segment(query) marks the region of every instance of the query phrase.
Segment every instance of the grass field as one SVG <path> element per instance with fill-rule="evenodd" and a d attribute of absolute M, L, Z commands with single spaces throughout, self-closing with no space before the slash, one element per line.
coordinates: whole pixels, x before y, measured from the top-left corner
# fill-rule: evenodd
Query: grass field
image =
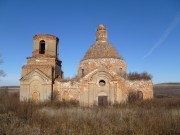
<path fill-rule="evenodd" d="M 173 97 L 177 98 L 179 97 L 180 99 L 180 83 L 161 83 L 163 84 L 158 84 L 154 85 L 154 97 L 163 98 L 175 98 Z"/>
<path fill-rule="evenodd" d="M 8 87 L 8 94 L 2 94 L 0 97 L 0 135 L 14 135 L 18 134 L 23 135 L 70 135 L 114 135 L 180 135 L 180 83 L 167 83 L 165 84 L 158 84 L 154 86 L 154 96 L 155 98 L 151 100 L 141 101 L 131 103 L 121 104 L 110 106 L 104 108 L 95 106 L 90 108 L 84 108 L 78 106 L 78 102 L 73 101 L 67 102 L 48 102 L 41 104 L 35 104 L 29 101 L 27 102 L 19 102 L 18 93 L 17 87 Z M 6 93 L 5 89 L 2 93 Z"/>
<path fill-rule="evenodd" d="M 73 101 L 69 102 L 49 102 L 41 104 L 34 104 L 30 101 L 26 102 L 19 102 L 18 98 L 13 96 L 0 96 L 0 135 L 18 135 L 16 134 L 24 135 L 86 135 L 172 135 L 176 135 L 180 134 L 180 98 L 174 99 L 176 98 L 156 99 L 136 102 L 132 103 L 120 104 L 103 108 L 96 107 L 88 108 L 79 107 L 77 103 Z"/>

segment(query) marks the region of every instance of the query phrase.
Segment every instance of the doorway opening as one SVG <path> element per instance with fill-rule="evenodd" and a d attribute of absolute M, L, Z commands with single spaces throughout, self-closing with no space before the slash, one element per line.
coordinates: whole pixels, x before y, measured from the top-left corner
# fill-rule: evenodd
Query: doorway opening
<path fill-rule="evenodd" d="M 137 91 L 137 99 L 139 100 L 143 100 L 143 95 L 142 91 Z"/>
<path fill-rule="evenodd" d="M 108 104 L 107 100 L 107 96 L 98 96 L 98 105 L 101 106 L 107 106 Z"/>

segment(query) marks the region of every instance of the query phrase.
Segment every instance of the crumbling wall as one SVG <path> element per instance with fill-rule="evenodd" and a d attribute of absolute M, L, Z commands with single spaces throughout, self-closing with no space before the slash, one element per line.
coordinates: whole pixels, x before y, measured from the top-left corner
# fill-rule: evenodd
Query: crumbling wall
<path fill-rule="evenodd" d="M 141 91 L 143 94 L 143 99 L 149 99 L 153 98 L 153 85 L 152 80 L 136 80 L 132 81 L 128 80 L 126 82 L 126 87 L 128 92 L 135 91 Z"/>
<path fill-rule="evenodd" d="M 79 82 L 68 80 L 70 81 L 61 82 L 63 81 L 55 81 L 54 86 L 53 84 L 53 89 L 54 93 L 58 100 L 62 101 L 63 100 L 79 100 Z"/>
<path fill-rule="evenodd" d="M 103 67 L 111 71 L 113 71 L 117 73 L 122 71 L 126 73 L 126 66 L 125 61 L 121 59 L 107 58 L 103 58 L 99 59 L 89 59 L 81 61 L 78 68 L 78 77 L 82 77 L 83 76 L 82 73 L 82 69 L 84 73 L 83 74 L 85 75 L 100 67 Z"/>

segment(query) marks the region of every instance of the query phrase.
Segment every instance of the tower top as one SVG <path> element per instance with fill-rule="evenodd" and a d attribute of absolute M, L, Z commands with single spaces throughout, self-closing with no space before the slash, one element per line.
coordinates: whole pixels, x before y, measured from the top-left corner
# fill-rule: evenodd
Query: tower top
<path fill-rule="evenodd" d="M 107 41 L 107 31 L 105 27 L 105 25 L 101 24 L 100 24 L 97 29 L 96 36 L 96 42 L 89 48 L 84 56 L 85 57 L 81 60 L 94 59 L 98 59 L 103 58 L 101 59 L 108 58 L 122 59 L 122 58 L 119 54 L 117 50 Z"/>
<path fill-rule="evenodd" d="M 98 27 L 96 34 L 96 41 L 107 41 L 107 31 L 105 27 L 106 26 L 102 24 L 101 23 Z"/>
<path fill-rule="evenodd" d="M 58 46 L 59 38 L 53 35 L 49 34 L 40 34 L 36 35 L 33 37 L 34 41 L 33 53 L 33 57 L 40 58 L 48 58 L 53 57 L 58 58 Z"/>
<path fill-rule="evenodd" d="M 59 38 L 53 35 L 49 34 L 37 34 L 39 35 L 35 35 L 34 38 L 33 36 L 34 40 L 39 40 L 43 39 L 50 40 L 56 40 L 58 43 L 59 39 Z"/>

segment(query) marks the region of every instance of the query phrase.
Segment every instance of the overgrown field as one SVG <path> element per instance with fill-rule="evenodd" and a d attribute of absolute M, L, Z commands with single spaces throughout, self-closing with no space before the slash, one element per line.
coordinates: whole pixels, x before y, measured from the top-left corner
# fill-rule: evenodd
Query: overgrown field
<path fill-rule="evenodd" d="M 75 101 L 67 102 L 52 102 L 40 104 L 34 104 L 29 101 L 20 103 L 16 97 L 4 96 L 0 96 L 0 135 L 60 135 L 97 135 L 136 135 L 173 135 L 180 134 L 180 99 L 156 99 L 138 102 L 124 104 L 120 104 L 112 106 L 104 107 L 98 108 L 100 107 L 85 108 L 79 107 Z"/>
<path fill-rule="evenodd" d="M 154 85 L 154 96 L 160 98 L 175 98 L 180 97 L 180 83 L 161 83 L 163 84 L 158 84 Z"/>

